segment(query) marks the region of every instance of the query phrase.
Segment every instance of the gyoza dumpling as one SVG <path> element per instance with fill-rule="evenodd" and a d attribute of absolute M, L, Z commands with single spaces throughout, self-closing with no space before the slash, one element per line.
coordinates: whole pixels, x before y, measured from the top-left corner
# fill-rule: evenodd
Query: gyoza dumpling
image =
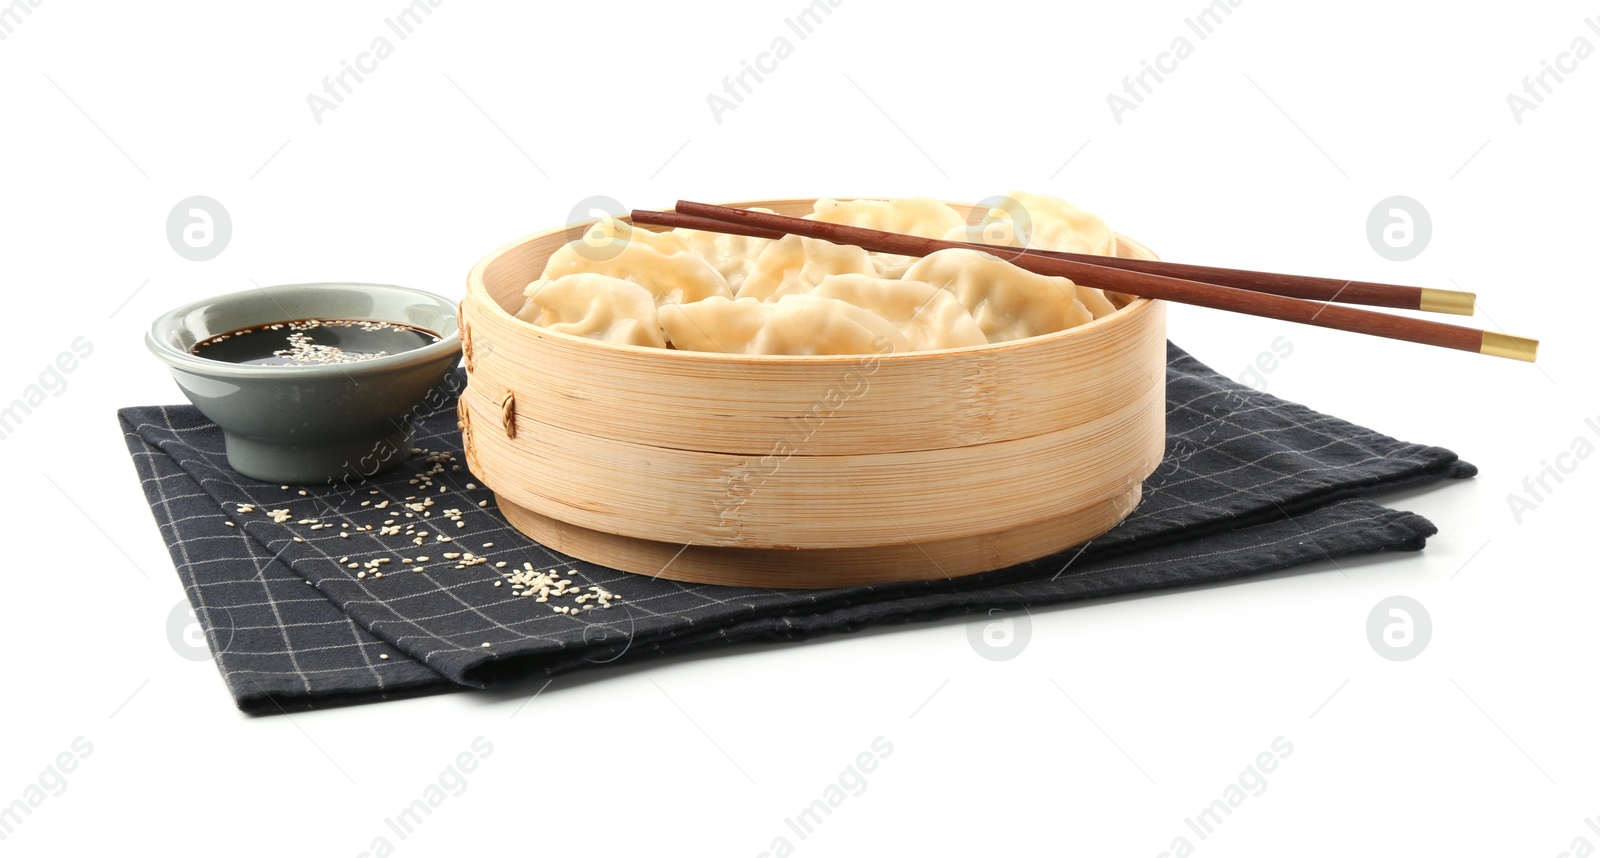
<path fill-rule="evenodd" d="M 962 218 L 949 204 L 930 198 L 902 198 L 885 200 L 864 199 L 845 201 L 822 199 L 814 203 L 814 212 L 807 219 L 930 238 L 941 238 L 964 223 Z M 869 256 L 878 272 L 882 277 L 899 278 L 916 258 L 872 251 Z"/>
<path fill-rule="evenodd" d="M 789 294 L 804 294 L 828 275 L 846 273 L 877 274 L 865 250 L 851 245 L 837 245 L 823 240 L 787 235 L 768 245 L 757 259 L 755 266 L 738 291 L 736 297 L 768 301 Z"/>
<path fill-rule="evenodd" d="M 989 254 L 973 250 L 954 248 L 936 252 L 920 260 L 906 272 L 904 279 L 922 281 L 951 292 L 973 317 L 991 344 L 1054 332 L 1089 322 L 1093 317 L 1077 297 L 1078 289 L 1071 279 L 1040 275 L 1017 267 Z"/>
<path fill-rule="evenodd" d="M 1003 215 L 1012 222 L 1012 231 L 1019 234 L 1026 247 L 1043 250 L 1093 254 L 1110 256 L 1116 254 L 1116 236 L 1103 219 L 1059 199 L 1043 195 L 1013 192 L 1001 198 L 1000 204 L 990 213 L 996 216 Z M 1116 309 L 1100 290 L 1090 287 L 1079 287 L 1079 299 L 1097 319 Z"/>
<path fill-rule="evenodd" d="M 709 262 L 694 253 L 682 238 L 669 232 L 658 233 L 636 228 L 616 218 L 606 217 L 588 227 L 583 236 L 559 248 L 548 260 L 542 279 L 555 280 L 570 274 L 582 272 L 594 273 L 635 282 L 650 292 L 658 305 L 691 302 L 714 296 L 731 297 L 732 292 L 722 274 Z"/>
<path fill-rule="evenodd" d="M 755 269 L 757 257 L 774 239 L 769 239 L 682 228 L 671 231 L 686 243 L 689 249 L 711 264 L 724 278 L 733 292 L 737 292 L 747 277 Z M 770 209 L 754 208 L 753 211 L 773 213 Z"/>
<path fill-rule="evenodd" d="M 835 300 L 805 295 L 789 295 L 773 303 L 750 298 L 731 299 L 711 298 L 699 302 L 661 307 L 658 317 L 669 341 L 676 349 L 734 354 L 803 355 L 870 354 L 909 350 L 909 345 L 894 325 L 870 312 Z"/>
<path fill-rule="evenodd" d="M 989 209 L 977 224 L 964 223 L 948 231 L 942 238 L 946 240 L 979 243 L 1004 247 L 1022 248 L 1022 239 L 1017 233 L 1016 226 L 1010 215 L 999 209 Z"/>
<path fill-rule="evenodd" d="M 555 279 L 534 281 L 525 289 L 525 303 L 516 314 L 517 318 L 551 330 L 609 342 L 664 348 L 666 344 L 658 322 L 655 300 L 648 290 L 636 283 L 590 272 L 579 272 Z"/>
<path fill-rule="evenodd" d="M 905 337 L 912 350 L 942 349 L 985 344 L 989 341 L 976 321 L 953 293 L 916 280 L 879 278 L 857 274 L 842 274 L 825 277 L 809 294 L 816 296 L 835 299 L 872 311 L 895 325 Z"/>
<path fill-rule="evenodd" d="M 939 237 L 963 222 L 963 218 L 948 204 L 931 198 L 899 198 L 886 200 L 862 199 L 843 201 L 822 198 L 815 203 L 813 213 L 808 219 L 926 237 Z"/>
<path fill-rule="evenodd" d="M 1115 235 L 1103 219 L 1059 199 L 1043 195 L 1013 192 L 1001 198 L 997 208 L 1021 226 L 1028 247 L 1046 250 L 1114 256 L 1116 250 Z"/>

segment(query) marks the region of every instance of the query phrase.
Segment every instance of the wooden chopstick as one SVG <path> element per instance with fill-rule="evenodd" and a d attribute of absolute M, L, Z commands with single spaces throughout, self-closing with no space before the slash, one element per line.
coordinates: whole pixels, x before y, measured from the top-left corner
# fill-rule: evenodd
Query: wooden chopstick
<path fill-rule="evenodd" d="M 1305 324 L 1532 362 L 1537 354 L 1538 340 L 1425 320 L 1385 314 L 1333 304 L 1085 262 L 1029 251 L 996 247 L 1015 265 L 1042 275 L 1067 277 L 1084 285 L 1129 294 Z M 792 234 L 860 247 L 870 251 L 921 257 L 949 248 L 983 249 L 989 246 L 913 236 L 754 211 L 681 200 L 676 205 L 677 214 L 697 217 L 698 228 L 745 235 L 747 229 Z M 669 213 L 635 211 L 634 222 L 687 227 L 691 223 L 662 216 Z"/>
<path fill-rule="evenodd" d="M 1470 292 L 1196 265 L 1155 260 L 1135 259 L 994 245 L 972 242 L 951 242 L 957 246 L 989 252 L 1007 258 L 1023 253 L 1074 261 L 1110 268 L 1129 270 L 1314 301 L 1354 304 L 1473 316 L 1476 295 Z M 688 228 L 709 231 L 728 231 L 729 222 L 678 212 L 637 211 L 633 220 L 643 224 Z M 736 234 L 773 239 L 781 237 L 784 233 L 741 224 Z"/>

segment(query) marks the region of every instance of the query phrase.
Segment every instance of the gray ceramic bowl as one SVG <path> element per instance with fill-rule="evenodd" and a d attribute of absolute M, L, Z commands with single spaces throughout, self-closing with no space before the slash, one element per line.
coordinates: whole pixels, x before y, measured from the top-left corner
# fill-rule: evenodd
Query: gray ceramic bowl
<path fill-rule="evenodd" d="M 229 465 L 247 477 L 280 484 L 353 483 L 396 467 L 410 457 L 413 421 L 447 402 L 461 347 L 454 303 L 443 297 L 405 287 L 351 283 L 318 283 L 266 287 L 209 298 L 174 309 L 155 320 L 145 339 L 150 352 L 167 364 L 182 391 L 201 412 L 223 429 Z M 199 342 L 219 334 L 268 323 L 310 319 L 370 319 L 402 323 L 440 334 L 442 339 L 424 347 L 355 363 L 305 366 L 242 365 L 199 357 L 189 351 Z"/>

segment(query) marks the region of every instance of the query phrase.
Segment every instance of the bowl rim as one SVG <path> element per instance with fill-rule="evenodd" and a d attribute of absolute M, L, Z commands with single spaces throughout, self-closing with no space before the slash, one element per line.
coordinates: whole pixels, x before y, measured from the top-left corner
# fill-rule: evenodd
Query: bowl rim
<path fill-rule="evenodd" d="M 652 355 L 666 360 L 695 361 L 735 364 L 747 361 L 764 365 L 826 366 L 858 363 L 864 360 L 915 360 L 927 357 L 1001 351 L 1099 334 L 1102 326 L 1118 324 L 1128 315 L 1141 311 L 1156 300 L 1138 296 L 1107 315 L 1067 329 L 1020 339 L 979 345 L 917 351 L 836 355 L 774 355 L 678 350 L 609 342 L 556 331 L 521 320 L 505 309 L 489 293 L 483 278 L 487 268 L 512 250 L 528 243 L 569 231 L 589 221 L 581 221 L 526 235 L 500 246 L 479 260 L 468 273 L 467 296 L 480 298 L 501 321 L 523 326 L 533 335 L 573 344 L 581 348 L 594 348 L 630 354 Z M 774 198 L 721 203 L 730 207 L 752 207 L 800 201 L 815 202 L 807 198 Z M 1112 230 L 1117 242 L 1136 248 L 1152 259 L 1159 258 L 1144 245 Z M 890 197 L 824 197 L 844 201 L 886 199 Z M 972 207 L 975 203 L 943 201 L 950 205 Z M 622 215 L 617 218 L 632 225 L 631 217 Z"/>
<path fill-rule="evenodd" d="M 414 287 L 351 281 L 329 281 L 270 285 L 214 295 L 188 302 L 157 316 L 145 333 L 145 343 L 151 353 L 170 367 L 202 376 L 225 378 L 270 379 L 310 379 L 336 372 L 353 380 L 429 363 L 461 351 L 458 304 L 443 296 Z M 203 307 L 263 294 L 269 297 L 278 292 L 304 289 L 308 287 L 345 287 L 403 293 L 433 301 L 457 323 L 447 331 L 432 331 L 441 336 L 438 341 L 421 347 L 382 357 L 343 364 L 330 364 L 270 366 L 238 364 L 204 358 L 176 347 L 168 339 L 178 320 Z"/>

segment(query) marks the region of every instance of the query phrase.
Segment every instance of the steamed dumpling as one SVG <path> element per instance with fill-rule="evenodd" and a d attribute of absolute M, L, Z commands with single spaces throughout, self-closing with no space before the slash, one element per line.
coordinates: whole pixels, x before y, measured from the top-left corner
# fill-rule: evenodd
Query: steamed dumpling
<path fill-rule="evenodd" d="M 1089 213 L 1066 201 L 1040 194 L 1022 194 L 1021 190 L 1012 190 L 989 215 L 995 222 L 1009 224 L 1014 236 L 1013 245 L 1025 245 L 1036 250 L 1057 250 L 1069 253 L 1092 253 L 1099 256 L 1117 256 L 1117 236 L 1098 215 Z M 1098 288 L 1078 287 L 1078 298 L 1096 319 L 1117 309 Z"/>
<path fill-rule="evenodd" d="M 554 331 L 610 342 L 664 348 L 666 344 L 659 326 L 655 299 L 648 290 L 636 283 L 590 272 L 579 272 L 555 279 L 534 281 L 525 289 L 525 304 L 516 314 L 517 318 Z"/>
<path fill-rule="evenodd" d="M 885 231 L 929 237 L 940 237 L 953 228 L 963 223 L 963 218 L 949 204 L 930 198 L 905 198 L 885 200 L 865 199 L 842 201 L 828 199 L 818 200 L 814 205 L 814 212 L 808 219 Z"/>
<path fill-rule="evenodd" d="M 659 320 L 668 340 L 676 349 L 731 354 L 801 355 L 843 355 L 909 351 L 909 344 L 894 325 L 870 311 L 832 299 L 806 295 L 788 295 L 773 303 L 750 298 L 737 299 L 711 298 L 696 303 L 664 306 L 659 310 Z"/>
<path fill-rule="evenodd" d="M 738 291 L 736 297 L 774 300 L 784 295 L 806 293 L 827 275 L 847 273 L 876 274 L 877 270 L 863 249 L 848 245 L 837 245 L 823 240 L 788 235 L 768 245 L 757 258 L 755 266 Z"/>
<path fill-rule="evenodd" d="M 811 292 L 812 296 L 835 299 L 872 311 L 895 325 L 913 350 L 942 349 L 986 344 L 989 340 L 974 318 L 952 293 L 923 282 L 907 279 L 887 279 L 858 274 L 842 274 L 825 277 Z"/>
<path fill-rule="evenodd" d="M 1017 234 L 1016 225 L 1010 215 L 999 209 L 990 209 L 981 221 L 975 224 L 963 223 L 947 232 L 941 237 L 946 240 L 979 243 L 1004 247 L 1022 247 L 1022 237 Z"/>
<path fill-rule="evenodd" d="M 684 241 L 689 249 L 708 262 L 723 276 L 731 290 L 736 293 L 750 273 L 755 270 L 756 261 L 761 252 L 775 240 L 683 228 L 674 229 L 672 233 Z M 753 211 L 773 213 L 770 209 L 754 208 Z"/>
<path fill-rule="evenodd" d="M 978 251 L 957 248 L 939 251 L 921 259 L 906 272 L 904 279 L 925 282 L 950 292 L 968 310 L 991 343 L 1014 340 L 1058 331 L 1091 321 L 1093 317 L 1077 296 L 1077 286 L 1068 278 L 1046 276 L 1023 270 L 992 255 Z"/>
<path fill-rule="evenodd" d="M 1003 197 L 996 208 L 1018 224 L 1028 247 L 1045 250 L 1114 256 L 1116 250 L 1115 235 L 1103 219 L 1059 199 L 1043 195 L 1013 192 Z"/>
<path fill-rule="evenodd" d="M 845 201 L 822 199 L 814 203 L 814 212 L 807 219 L 930 238 L 941 238 L 964 223 L 963 218 L 949 204 L 930 198 L 904 198 L 884 200 L 865 199 Z M 881 277 L 898 278 L 915 261 L 915 257 L 872 252 L 868 255 Z"/>
<path fill-rule="evenodd" d="M 1078 299 L 1095 318 L 1099 318 L 1115 311 L 1116 307 L 1101 289 L 1079 285 L 1077 292 Z"/>
<path fill-rule="evenodd" d="M 733 293 L 723 275 L 709 262 L 692 252 L 682 238 L 670 232 L 657 233 L 637 228 L 615 218 L 608 217 L 597 221 L 586 230 L 583 236 L 559 248 L 548 260 L 542 279 L 556 280 L 573 273 L 587 272 L 635 282 L 649 291 L 658 305 L 692 302 L 715 296 L 731 297 Z"/>

